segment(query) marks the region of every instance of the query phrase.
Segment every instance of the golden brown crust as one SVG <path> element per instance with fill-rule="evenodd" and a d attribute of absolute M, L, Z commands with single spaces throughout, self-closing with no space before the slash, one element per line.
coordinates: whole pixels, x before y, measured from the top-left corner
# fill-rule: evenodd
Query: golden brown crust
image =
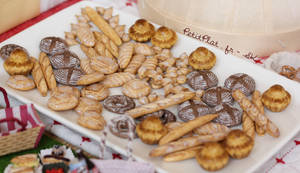
<path fill-rule="evenodd" d="M 194 147 L 207 142 L 215 142 L 223 140 L 223 139 L 227 136 L 220 133 L 216 133 L 218 134 L 207 135 L 199 136 L 194 136 L 182 138 L 176 141 L 161 145 L 153 149 L 149 154 L 150 157 L 156 157 L 161 156 L 178 151 L 184 150 L 191 147 Z"/>
<path fill-rule="evenodd" d="M 124 71 L 124 72 L 128 72 L 134 74 L 136 74 L 137 70 L 138 70 L 145 60 L 146 59 L 144 55 L 134 55 L 132 58 L 132 59 L 129 64 Z"/>
<path fill-rule="evenodd" d="M 39 62 L 45 78 L 47 83 L 47 85 L 50 90 L 54 90 L 55 89 L 57 85 L 55 77 L 53 73 L 53 70 L 48 57 L 44 52 L 41 52 L 39 56 Z"/>
<path fill-rule="evenodd" d="M 129 42 L 124 44 L 120 47 L 119 57 L 118 58 L 118 63 L 121 69 L 122 68 L 126 68 L 130 62 L 130 61 L 132 58 L 134 50 L 134 43 Z"/>
<path fill-rule="evenodd" d="M 78 80 L 77 83 L 77 85 L 88 85 L 98 82 L 102 81 L 105 77 L 103 73 L 98 72 L 94 72 L 94 73 L 82 75 Z"/>
<path fill-rule="evenodd" d="M 78 105 L 79 101 L 80 92 L 79 91 L 77 88 L 68 86 L 59 86 L 53 90 L 51 96 L 48 101 L 47 106 L 51 109 L 55 111 L 61 111 L 70 110 L 74 108 Z"/>
<path fill-rule="evenodd" d="M 188 59 L 189 64 L 195 69 L 198 70 L 209 70 L 214 66 L 216 62 L 216 58 L 215 54 L 206 48 L 204 47 L 198 47 L 196 50 L 191 53 Z"/>
<path fill-rule="evenodd" d="M 98 84 L 93 84 L 83 88 L 81 91 L 81 95 L 82 97 L 86 97 L 100 101 L 101 101 L 108 97 L 110 92 L 109 93 L 109 89 L 102 84 L 96 83 Z"/>
<path fill-rule="evenodd" d="M 149 85 L 146 81 L 143 81 L 139 79 L 136 79 L 129 81 L 123 85 L 122 92 L 125 95 L 132 98 L 138 98 L 149 95 L 151 91 L 151 89 Z"/>
<path fill-rule="evenodd" d="M 85 74 L 90 74 L 96 72 L 91 68 L 90 64 L 90 60 L 86 58 L 84 59 L 80 59 L 80 66 L 82 70 Z"/>
<path fill-rule="evenodd" d="M 101 103 L 96 100 L 86 97 L 80 97 L 79 99 L 79 103 L 75 109 L 76 112 L 80 115 L 86 115 L 91 114 L 92 111 L 95 115 L 101 115 L 102 110 L 102 106 Z"/>
<path fill-rule="evenodd" d="M 109 88 L 118 87 L 122 86 L 124 84 L 128 81 L 129 81 L 135 78 L 135 76 L 133 74 L 125 72 L 121 72 L 117 73 L 114 73 L 106 76 L 106 77 L 103 82 L 104 85 Z"/>
<path fill-rule="evenodd" d="M 164 156 L 163 160 L 167 162 L 172 162 L 186 160 L 192 158 L 194 158 L 199 151 L 204 147 L 202 146 L 197 146 L 195 147 L 189 148 L 185 150 L 172 153 L 168 154 L 169 155 Z"/>
<path fill-rule="evenodd" d="M 242 118 L 242 128 L 245 133 L 253 139 L 255 138 L 255 125 L 253 121 L 247 114 L 247 113 L 244 112 Z"/>
<path fill-rule="evenodd" d="M 101 56 L 97 56 L 99 57 L 91 58 L 90 61 L 90 65 L 93 70 L 106 74 L 110 74 L 115 73 L 118 69 L 118 65 L 115 59 L 109 58 L 110 57 Z"/>
<path fill-rule="evenodd" d="M 98 55 L 95 49 L 91 47 L 83 46 L 85 45 L 81 44 L 80 47 L 83 52 L 84 52 L 87 57 L 91 59 L 97 57 Z M 97 47 L 97 44 L 96 45 Z"/>
<path fill-rule="evenodd" d="M 206 170 L 211 171 L 216 171 L 221 169 L 226 166 L 229 160 L 229 157 L 222 145 L 216 142 L 214 142 L 204 143 L 203 147 L 196 156 L 196 158 L 200 166 Z"/>
<path fill-rule="evenodd" d="M 262 94 L 262 101 L 265 107 L 274 112 L 280 112 L 284 110 L 289 104 L 291 100 L 291 96 L 288 91 L 287 91 L 280 85 L 277 84 L 272 86 Z"/>
<path fill-rule="evenodd" d="M 201 136 L 202 135 L 209 135 L 217 133 L 222 133 L 226 136 L 229 132 L 230 131 L 228 127 L 224 125 L 217 123 L 210 122 L 204 125 L 194 129 L 193 132 L 196 133 L 196 134 Z"/>
<path fill-rule="evenodd" d="M 30 59 L 34 62 L 34 66 L 31 73 L 32 73 L 32 76 L 35 83 L 40 93 L 43 97 L 47 95 L 48 89 L 47 84 L 42 71 L 40 64 L 36 59 L 32 58 Z"/>
<path fill-rule="evenodd" d="M 159 142 L 159 146 L 160 145 L 166 144 L 177 139 L 186 134 L 194 129 L 203 125 L 209 122 L 218 116 L 218 114 L 209 114 L 204 116 L 198 117 L 185 123 L 184 123 L 180 126 L 171 131 L 162 138 L 161 139 Z"/>
<path fill-rule="evenodd" d="M 151 39 L 151 43 L 156 46 L 163 48 L 170 48 L 176 43 L 177 39 L 177 37 L 176 32 L 175 32 L 171 29 L 164 26 L 159 27 Z"/>
<path fill-rule="evenodd" d="M 150 71 L 155 70 L 158 64 L 158 59 L 154 56 L 150 56 L 152 57 L 147 57 L 146 59 L 138 70 L 138 75 L 140 79 L 142 79 L 146 77 L 147 77 L 147 72 Z"/>
<path fill-rule="evenodd" d="M 106 22 L 104 18 L 99 15 L 95 10 L 90 7 L 85 7 L 85 10 L 87 15 L 92 22 L 106 35 L 118 46 L 120 46 L 122 43 L 122 41 L 118 35 L 110 25 Z"/>
<path fill-rule="evenodd" d="M 13 158 L 12 157 L 11 163 L 17 166 L 18 167 L 30 167 L 37 166 L 38 162 L 38 158 L 36 154 L 24 154 L 26 155 L 17 156 Z"/>
<path fill-rule="evenodd" d="M 250 153 L 251 152 L 254 145 L 254 140 L 244 132 L 242 130 L 236 129 L 237 130 L 233 130 L 229 133 L 224 142 L 225 148 L 229 155 L 233 158 L 237 159 L 241 159 L 247 157 Z"/>
<path fill-rule="evenodd" d="M 267 124 L 268 120 L 268 119 L 265 115 L 261 113 L 257 107 L 239 90 L 234 90 L 236 91 L 233 91 L 232 95 L 234 99 L 235 100 L 237 101 L 243 110 L 244 111 L 245 111 L 250 118 L 256 123 L 261 126 L 265 126 Z"/>
<path fill-rule="evenodd" d="M 14 76 L 10 76 L 6 83 L 8 86 L 14 89 L 22 91 L 27 91 L 35 88 L 35 84 L 33 80 L 26 76 L 22 75 L 12 75 Z"/>
<path fill-rule="evenodd" d="M 147 56 L 151 56 L 154 55 L 154 51 L 152 49 L 148 44 L 142 43 L 137 43 L 135 46 L 134 50 L 135 54 L 139 54 Z"/>
<path fill-rule="evenodd" d="M 107 49 L 114 57 L 118 57 L 119 55 L 119 50 L 117 45 L 110 39 L 105 35 L 102 33 L 95 31 L 94 30 L 94 35 L 98 42 L 100 42 L 104 45 L 105 49 Z M 106 54 L 99 54 L 103 56 Z"/>
<path fill-rule="evenodd" d="M 6 70 L 9 75 L 28 75 L 31 71 L 33 67 L 33 63 L 28 57 L 27 53 L 23 50 L 19 49 L 17 49 L 11 53 L 9 57 L 5 60 L 3 65 L 5 70 Z"/>
<path fill-rule="evenodd" d="M 148 117 L 139 124 L 136 127 L 136 132 L 139 137 L 142 141 L 143 142 L 147 144 L 157 144 L 158 142 L 161 138 L 163 136 L 167 133 L 167 129 L 162 123 L 159 118 L 153 116 L 149 116 L 151 117 Z"/>
<path fill-rule="evenodd" d="M 88 47 L 92 47 L 94 46 L 96 41 L 95 42 L 95 38 L 93 34 L 93 33 L 89 27 L 79 27 L 76 31 L 76 35 L 80 41 L 81 43 L 82 44 Z"/>
<path fill-rule="evenodd" d="M 132 25 L 129 29 L 129 37 L 133 40 L 137 41 L 138 42 L 145 42 L 149 41 L 154 34 L 155 30 L 154 26 L 146 20 L 144 19 L 140 19 L 136 21 L 134 25 Z"/>
<path fill-rule="evenodd" d="M 101 115 L 82 115 L 77 119 L 77 123 L 82 126 L 89 129 L 94 130 L 103 130 L 106 124 L 106 122 L 103 116 Z"/>
<path fill-rule="evenodd" d="M 148 113 L 156 112 L 157 111 L 171 106 L 177 104 L 181 103 L 192 98 L 195 94 L 192 92 L 186 92 L 178 94 L 177 94 L 170 97 L 155 101 L 155 102 L 143 105 L 130 110 L 126 112 L 129 115 L 134 118 L 136 118 Z"/>
<path fill-rule="evenodd" d="M 264 108 L 263 104 L 261 100 L 262 97 L 259 91 L 257 90 L 255 90 L 252 95 L 252 102 L 259 110 L 263 115 L 264 113 Z M 257 124 L 255 124 L 255 130 L 258 135 L 263 136 L 266 132 L 266 126 L 260 126 Z"/>

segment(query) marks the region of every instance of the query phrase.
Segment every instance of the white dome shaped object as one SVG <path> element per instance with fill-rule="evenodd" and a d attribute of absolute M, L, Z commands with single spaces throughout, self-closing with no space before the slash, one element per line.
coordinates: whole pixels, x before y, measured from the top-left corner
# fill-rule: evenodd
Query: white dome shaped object
<path fill-rule="evenodd" d="M 300 49 L 300 1 L 298 0 L 235 0 L 188 0 L 184 1 L 180 0 L 139 0 L 138 5 L 141 16 L 151 21 L 171 28 L 179 32 L 187 35 L 196 37 L 201 39 L 204 35 L 210 36 L 210 41 L 218 42 L 217 46 L 222 49 L 226 49 L 227 45 L 233 49 L 233 54 L 240 56 L 250 53 L 260 56 L 267 56 L 278 51 L 294 51 Z M 208 39 L 202 39 L 205 43 Z"/>

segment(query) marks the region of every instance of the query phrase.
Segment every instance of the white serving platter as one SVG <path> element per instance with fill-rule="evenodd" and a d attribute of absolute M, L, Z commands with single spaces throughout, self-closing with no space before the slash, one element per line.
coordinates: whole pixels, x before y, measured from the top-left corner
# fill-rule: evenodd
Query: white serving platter
<path fill-rule="evenodd" d="M 189 53 L 200 46 L 205 46 L 215 53 L 217 57 L 217 62 L 215 66 L 212 70 L 219 78 L 219 85 L 223 85 L 226 78 L 232 74 L 241 72 L 246 73 L 253 77 L 257 84 L 257 89 L 263 92 L 274 84 L 280 84 L 286 88 L 292 95 L 292 100 L 287 109 L 280 113 L 273 113 L 267 110 L 266 113 L 270 119 L 276 123 L 280 129 L 282 135 L 278 138 L 274 138 L 267 135 L 263 137 L 256 136 L 255 141 L 255 145 L 253 150 L 249 157 L 241 160 L 237 160 L 231 159 L 228 165 L 219 172 L 253 172 L 263 164 L 288 142 L 300 129 L 300 84 L 296 82 L 289 80 L 273 72 L 239 58 L 230 55 L 226 55 L 220 50 L 178 33 L 178 41 L 172 49 L 173 55 L 178 56 L 183 52 Z M 87 1 L 82 1 L 55 14 L 21 32 L 0 44 L 1 47 L 6 44 L 12 43 L 21 45 L 29 51 L 31 56 L 38 57 L 39 53 L 39 43 L 41 39 L 47 36 L 55 36 L 64 37 L 64 31 L 70 31 L 70 23 L 76 23 L 75 14 L 80 14 L 80 8 L 87 6 L 95 7 L 100 5 L 96 3 Z M 78 125 L 76 122 L 78 115 L 73 111 L 55 112 L 47 108 L 46 104 L 49 97 L 41 97 L 36 89 L 27 92 L 23 92 L 12 89 L 7 86 L 6 82 L 9 77 L 4 68 L 0 68 L 0 86 L 5 88 L 9 95 L 25 103 L 33 103 L 40 112 L 76 131 L 100 142 L 101 132 L 89 130 Z M 197 163 L 195 159 L 172 163 L 165 162 L 160 158 L 150 158 L 148 155 L 149 151 L 156 146 L 144 144 L 137 138 L 133 143 L 133 154 L 137 160 L 153 163 L 159 172 L 181 173 L 184 172 L 194 173 L 205 172 Z M 127 141 L 114 136 L 108 133 L 107 145 L 119 152 L 125 155 Z M 114 14 L 120 14 L 120 24 L 126 24 L 127 27 L 133 24 L 137 18 L 120 11 L 114 10 Z M 104 110 L 103 115 L 107 121 L 117 115 Z M 71 49 L 81 57 L 84 57 L 83 53 L 79 50 L 78 46 Z M 110 90 L 111 94 L 121 94 L 120 88 L 115 88 Z M 168 109 L 176 113 L 176 105 Z M 0 62 L 2 66 L 3 61 L 1 58 Z"/>

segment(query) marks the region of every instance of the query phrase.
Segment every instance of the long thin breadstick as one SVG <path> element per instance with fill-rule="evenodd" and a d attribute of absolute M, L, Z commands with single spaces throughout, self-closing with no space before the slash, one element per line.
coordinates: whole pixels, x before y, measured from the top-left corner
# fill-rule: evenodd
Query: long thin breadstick
<path fill-rule="evenodd" d="M 146 114 L 149 113 L 155 112 L 162 109 L 181 103 L 194 97 L 195 93 L 193 92 L 182 92 L 184 93 L 176 94 L 167 98 L 156 101 L 152 103 L 147 104 L 137 107 L 126 112 L 129 115 L 134 118 L 136 118 Z"/>
<path fill-rule="evenodd" d="M 252 120 L 260 126 L 265 126 L 266 130 L 266 132 L 270 135 L 274 137 L 278 137 L 280 136 L 280 132 L 278 127 L 265 115 L 260 112 L 259 108 L 252 103 L 240 90 L 235 90 L 232 95 L 235 100 L 239 103 L 242 108 Z"/>
<path fill-rule="evenodd" d="M 41 52 L 39 56 L 39 62 L 45 78 L 47 85 L 50 90 L 54 90 L 55 89 L 57 85 L 55 77 L 53 73 L 53 70 L 49 59 L 47 55 L 43 52 Z"/>
<path fill-rule="evenodd" d="M 244 112 L 243 114 L 242 121 L 242 128 L 245 133 L 253 139 L 255 138 L 255 125 L 253 121 L 247 114 L 247 113 Z"/>
<path fill-rule="evenodd" d="M 86 13 L 91 21 L 106 35 L 118 46 L 119 46 L 123 43 L 122 42 L 119 36 L 115 31 L 103 18 L 103 17 L 98 14 L 93 8 L 89 7 L 85 7 L 85 9 Z"/>
<path fill-rule="evenodd" d="M 209 122 L 214 119 L 219 115 L 217 114 L 209 114 L 207 115 L 198 117 L 185 123 L 171 131 L 160 139 L 159 144 L 160 145 L 162 145 L 168 143 L 177 139 L 186 134 L 194 129 L 203 125 Z"/>
<path fill-rule="evenodd" d="M 197 146 L 206 142 L 215 142 L 223 140 L 226 136 L 226 134 L 224 133 L 215 133 L 215 134 L 199 136 L 195 136 L 183 138 L 177 141 L 176 141 L 159 146 L 158 147 L 153 149 L 149 154 L 150 157 L 157 157 L 161 156 L 178 151 L 185 150 L 185 149 Z"/>
<path fill-rule="evenodd" d="M 192 158 L 194 158 L 197 153 L 198 152 L 204 147 L 200 145 L 201 146 L 198 146 L 186 149 L 186 150 L 176 152 L 168 154 L 169 155 L 164 156 L 163 160 L 167 162 L 172 162 L 186 160 Z"/>
<path fill-rule="evenodd" d="M 280 136 L 280 132 L 278 127 L 270 120 L 269 119 L 266 127 L 266 132 L 271 136 L 276 137 L 276 138 Z"/>
<path fill-rule="evenodd" d="M 252 103 L 259 109 L 260 113 L 264 114 L 264 108 L 263 104 L 261 100 L 261 95 L 259 91 L 257 90 L 255 90 L 252 95 Z M 266 126 L 261 126 L 257 124 L 255 124 L 255 130 L 258 135 L 263 136 L 266 132 Z"/>
<path fill-rule="evenodd" d="M 259 109 L 239 90 L 234 90 L 232 94 L 233 98 L 238 102 L 241 107 L 247 114 L 252 120 L 260 126 L 265 126 L 267 123 L 268 119 L 265 115 L 261 113 Z"/>

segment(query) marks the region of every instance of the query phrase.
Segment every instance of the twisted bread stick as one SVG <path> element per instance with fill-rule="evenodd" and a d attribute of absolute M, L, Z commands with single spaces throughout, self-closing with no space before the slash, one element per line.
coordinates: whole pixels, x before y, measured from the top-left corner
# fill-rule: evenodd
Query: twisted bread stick
<path fill-rule="evenodd" d="M 35 58 L 31 58 L 31 59 L 34 63 L 34 66 L 31 72 L 32 74 L 32 76 L 37 87 L 39 91 L 42 96 L 46 96 L 48 91 L 48 89 L 46 81 L 44 77 L 43 72 L 41 68 L 40 64 Z"/>
<path fill-rule="evenodd" d="M 40 65 L 42 70 L 47 83 L 49 89 L 51 90 L 55 89 L 57 85 L 56 82 L 55 76 L 54 76 L 52 67 L 50 63 L 50 61 L 47 55 L 43 52 L 41 52 L 39 58 Z"/>

